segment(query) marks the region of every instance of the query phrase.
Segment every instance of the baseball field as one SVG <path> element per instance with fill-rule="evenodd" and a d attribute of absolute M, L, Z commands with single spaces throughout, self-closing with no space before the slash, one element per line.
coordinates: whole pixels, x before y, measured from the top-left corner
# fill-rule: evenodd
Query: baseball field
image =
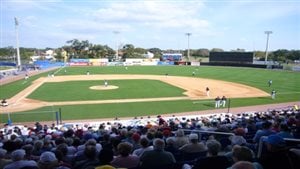
<path fill-rule="evenodd" d="M 134 117 L 152 115 L 164 114 L 215 109 L 214 100 L 217 96 L 226 96 L 230 101 L 230 107 L 236 107 L 298 101 L 300 100 L 300 73 L 280 70 L 257 69 L 249 68 L 217 67 L 201 66 L 197 67 L 187 66 L 130 66 L 127 68 L 123 66 L 110 66 L 105 67 L 64 67 L 51 71 L 50 74 L 54 73 L 54 77 L 48 77 L 48 73 L 43 73 L 38 75 L 32 76 L 27 80 L 22 79 L 11 83 L 0 86 L 0 98 L 6 98 L 9 102 L 9 106 L 5 107 L 1 107 L 1 123 L 7 122 L 8 112 L 13 121 L 18 122 L 43 121 L 52 120 L 54 115 L 53 112 L 60 110 L 63 120 L 72 120 L 93 119 L 123 117 Z M 276 90 L 276 99 L 271 99 L 270 94 L 272 89 Z M 210 88 L 210 97 L 206 96 L 205 90 L 206 86 Z M 274 81 L 270 88 L 268 85 L 269 79 Z M 104 85 L 104 81 L 108 82 L 107 86 Z M 191 72 L 195 72 L 194 77 Z M 88 71 L 90 75 L 85 74 Z"/>

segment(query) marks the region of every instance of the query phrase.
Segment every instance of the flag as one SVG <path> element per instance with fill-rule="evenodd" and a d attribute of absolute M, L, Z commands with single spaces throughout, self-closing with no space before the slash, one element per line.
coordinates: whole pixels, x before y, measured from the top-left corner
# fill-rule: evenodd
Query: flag
<path fill-rule="evenodd" d="M 14 18 L 15 22 L 15 26 L 18 26 L 19 24 L 17 18 L 16 17 Z"/>

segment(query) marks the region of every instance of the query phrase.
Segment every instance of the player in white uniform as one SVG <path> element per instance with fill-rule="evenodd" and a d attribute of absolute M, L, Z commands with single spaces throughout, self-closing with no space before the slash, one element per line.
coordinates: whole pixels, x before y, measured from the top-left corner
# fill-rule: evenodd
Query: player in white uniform
<path fill-rule="evenodd" d="M 29 79 L 29 75 L 27 74 L 25 74 L 25 80 L 28 80 Z"/>
<path fill-rule="evenodd" d="M 274 99 L 275 99 L 276 95 L 276 91 L 273 89 L 271 92 L 271 98 Z"/>

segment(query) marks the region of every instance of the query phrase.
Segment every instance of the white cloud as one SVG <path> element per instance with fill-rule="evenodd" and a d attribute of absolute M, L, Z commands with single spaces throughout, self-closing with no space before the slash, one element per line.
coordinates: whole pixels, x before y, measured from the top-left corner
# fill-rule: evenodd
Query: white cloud
<path fill-rule="evenodd" d="M 197 19 L 199 18 L 198 14 L 199 10 L 203 8 L 203 3 L 199 2 L 192 2 L 185 3 L 178 1 L 171 1 L 171 3 L 167 1 L 146 1 L 142 2 L 140 1 L 138 2 L 130 2 L 113 4 L 106 8 L 102 8 L 90 13 L 89 15 L 95 17 L 99 22 L 120 24 L 121 23 L 125 23 L 132 26 L 146 26 L 159 29 L 164 28 L 176 28 L 191 27 L 192 29 L 201 28 L 205 28 L 209 26 L 209 21 L 202 19 Z"/>
<path fill-rule="evenodd" d="M 63 1 L 61 0 L 49 0 L 45 1 L 33 0 L 6 0 L 4 4 L 3 4 L 5 8 L 9 9 L 7 10 L 18 11 L 35 10 L 44 10 L 50 11 L 48 10 L 53 10 L 53 6 L 54 6 L 59 3 Z"/>
<path fill-rule="evenodd" d="M 23 24 L 25 25 L 23 26 L 32 27 L 38 27 L 38 23 L 37 25 L 38 21 L 38 18 L 35 16 L 28 16 L 24 18 L 20 21 L 22 25 Z"/>
<path fill-rule="evenodd" d="M 20 24 L 20 43 L 27 42 L 31 41 L 36 45 L 49 43 L 64 42 L 73 38 L 92 40 L 106 44 L 115 45 L 115 37 L 113 33 L 114 30 L 120 31 L 120 42 L 131 43 L 136 46 L 147 47 L 154 47 L 183 48 L 186 46 L 186 32 L 191 32 L 190 42 L 191 47 L 200 48 L 207 47 L 211 48 L 216 47 L 220 48 L 224 47 L 233 49 L 238 48 L 242 45 L 247 45 L 253 41 L 263 48 L 265 41 L 264 30 L 271 30 L 275 32 L 272 38 L 279 38 L 275 41 L 285 42 L 290 41 L 277 48 L 284 48 L 285 44 L 291 48 L 295 48 L 299 46 L 299 33 L 300 3 L 291 0 L 285 1 L 281 0 L 261 1 L 263 0 L 247 1 L 199 1 L 193 0 L 189 1 L 179 0 L 147 0 L 143 1 L 129 0 L 122 1 L 118 0 L 108 1 L 82 0 L 1 0 L 2 18 L 1 33 L 2 37 L 1 42 L 3 45 L 11 43 L 6 39 L 14 39 L 14 31 L 10 32 L 14 25 L 13 17 L 18 17 Z M 143 44 L 148 46 L 141 46 Z"/>

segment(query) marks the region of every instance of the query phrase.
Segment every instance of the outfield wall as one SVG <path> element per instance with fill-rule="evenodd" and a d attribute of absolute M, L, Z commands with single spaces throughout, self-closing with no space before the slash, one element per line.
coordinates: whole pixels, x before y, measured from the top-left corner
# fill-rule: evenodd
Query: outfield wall
<path fill-rule="evenodd" d="M 118 61 L 112 62 L 108 62 L 110 61 L 106 58 L 101 58 L 103 59 L 70 59 L 69 65 L 72 66 L 112 66 L 146 66 L 165 65 L 174 65 L 174 62 L 160 62 L 160 60 L 158 59 L 137 58 L 129 58 L 125 60 L 125 62 Z"/>

